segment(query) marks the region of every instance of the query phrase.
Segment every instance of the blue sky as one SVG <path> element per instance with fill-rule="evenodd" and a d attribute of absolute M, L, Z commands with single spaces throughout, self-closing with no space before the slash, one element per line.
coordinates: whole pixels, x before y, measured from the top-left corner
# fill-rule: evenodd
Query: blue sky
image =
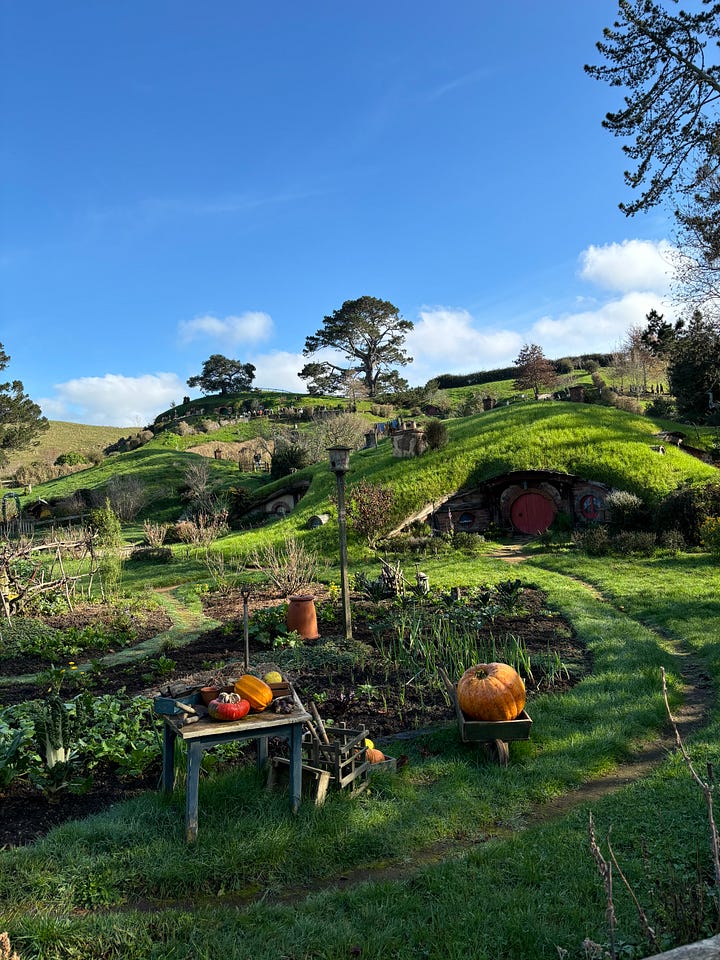
<path fill-rule="evenodd" d="M 370 1 L 362 5 L 281 0 L 263 5 L 231 0 L 3 0 L 0 9 L 0 339 L 12 360 L 4 375 L 18 379 L 50 419 L 139 427 L 190 392 L 185 382 L 213 352 L 256 364 L 256 385 L 301 391 L 304 339 L 346 300 L 368 295 L 392 301 L 415 326 L 407 345 L 414 362 L 402 372 L 413 386 L 443 372 L 473 372 L 512 363 L 524 343 L 539 343 L 550 357 L 613 349 L 653 306 L 666 308 L 672 222 L 663 209 L 628 221 L 617 206 L 627 196 L 621 143 L 600 127 L 604 112 L 619 105 L 621 93 L 583 75 L 583 64 L 598 61 L 594 45 L 618 10 L 612 0 Z"/>

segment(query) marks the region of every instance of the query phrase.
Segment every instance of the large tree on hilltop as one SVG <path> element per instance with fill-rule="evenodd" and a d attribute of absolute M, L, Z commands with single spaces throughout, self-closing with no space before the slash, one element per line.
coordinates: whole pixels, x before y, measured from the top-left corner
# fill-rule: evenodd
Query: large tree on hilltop
<path fill-rule="evenodd" d="M 401 317 L 397 308 L 391 302 L 365 296 L 358 299 L 344 302 L 341 308 L 324 318 L 323 325 L 315 334 L 307 337 L 303 353 L 309 357 L 326 348 L 338 350 L 350 365 L 328 360 L 311 361 L 304 366 L 298 376 L 309 381 L 309 392 L 335 394 L 342 390 L 349 376 L 358 376 L 363 383 L 369 397 L 373 398 L 385 392 L 392 392 L 408 387 L 393 367 L 404 366 L 413 361 L 404 350 L 405 334 L 413 328 L 413 323 Z"/>
<path fill-rule="evenodd" d="M 201 374 L 192 377 L 187 380 L 188 387 L 199 387 L 204 394 L 210 394 L 219 393 L 223 395 L 237 394 L 250 389 L 255 376 L 255 366 L 249 363 L 244 364 L 219 354 L 213 354 L 203 364 Z"/>
<path fill-rule="evenodd" d="M 49 425 L 40 408 L 25 394 L 22 381 L 17 380 L 0 383 L 0 465 L 6 464 L 9 458 L 8 454 L 31 445 L 40 433 L 48 429 Z M 2 344 L 0 344 L 0 371 L 5 370 L 11 358 L 6 354 Z"/>
<path fill-rule="evenodd" d="M 596 44 L 606 63 L 584 67 L 590 75 L 626 90 L 623 107 L 607 113 L 603 125 L 615 135 L 632 141 L 623 145 L 624 152 L 636 165 L 634 170 L 626 171 L 625 180 L 633 190 L 641 190 L 638 197 L 620 208 L 628 215 L 651 208 L 670 194 L 691 190 L 698 169 L 710 161 L 717 167 L 720 143 L 718 104 L 720 100 L 720 67 L 716 57 L 705 57 L 708 44 L 716 46 L 720 33 L 720 3 L 706 0 L 695 13 L 652 0 L 618 0 L 619 15 L 612 28 L 605 28 L 603 40 Z"/>
<path fill-rule="evenodd" d="M 514 383 L 515 389 L 522 390 L 532 389 L 537 400 L 540 392 L 540 387 L 551 387 L 555 385 L 557 377 L 553 363 L 545 357 L 541 347 L 535 344 L 525 344 L 514 363 L 518 369 L 518 373 Z"/>

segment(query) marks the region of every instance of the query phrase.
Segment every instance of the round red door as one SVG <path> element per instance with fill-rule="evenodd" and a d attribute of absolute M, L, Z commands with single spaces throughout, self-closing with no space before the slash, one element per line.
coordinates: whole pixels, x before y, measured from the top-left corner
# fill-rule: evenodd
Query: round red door
<path fill-rule="evenodd" d="M 533 491 L 529 491 L 520 495 L 513 503 L 511 509 L 511 520 L 515 528 L 522 533 L 531 534 L 540 534 L 547 530 L 553 522 L 556 512 L 554 504 L 542 494 Z"/>

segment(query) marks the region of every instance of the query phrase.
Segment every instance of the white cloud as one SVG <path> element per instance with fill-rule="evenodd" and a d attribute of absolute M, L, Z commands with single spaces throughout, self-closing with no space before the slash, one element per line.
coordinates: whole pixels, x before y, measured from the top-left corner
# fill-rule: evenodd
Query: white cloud
<path fill-rule="evenodd" d="M 583 353 L 609 352 L 621 343 L 631 328 L 644 325 L 646 316 L 653 308 L 657 309 L 669 320 L 673 318 L 673 308 L 659 293 L 645 292 L 631 292 L 620 298 L 609 301 L 592 310 L 584 310 L 565 314 L 558 318 L 542 317 L 529 329 L 526 340 L 541 345 L 546 356 L 554 358 L 566 355 L 574 356 Z"/>
<path fill-rule="evenodd" d="M 307 383 L 296 376 L 309 360 L 301 353 L 293 353 L 285 351 L 274 351 L 270 353 L 256 356 L 251 361 L 256 367 L 255 378 L 252 385 L 261 388 L 280 389 L 303 394 L 307 392 Z"/>
<path fill-rule="evenodd" d="M 45 416 L 54 420 L 63 420 L 91 425 L 141 427 L 152 422 L 159 412 L 168 408 L 173 401 L 178 402 L 188 393 L 186 384 L 175 373 L 158 373 L 131 377 L 115 374 L 106 374 L 101 377 L 82 377 L 55 385 L 56 396 L 37 400 Z"/>
<path fill-rule="evenodd" d="M 407 351 L 413 358 L 413 364 L 400 373 L 416 384 L 422 383 L 441 373 L 466 373 L 492 369 L 498 366 L 504 366 L 516 356 L 523 343 L 522 333 L 507 329 L 477 329 L 475 318 L 466 310 L 439 306 L 423 308 L 413 330 L 407 336 L 406 343 Z"/>
<path fill-rule="evenodd" d="M 179 325 L 180 338 L 183 343 L 199 339 L 219 342 L 227 347 L 233 347 L 239 344 L 264 342 L 273 334 L 273 321 L 269 314 L 257 311 L 249 311 L 237 316 L 233 315 L 221 318 L 210 315 L 201 316 L 189 321 L 181 321 Z"/>
<path fill-rule="evenodd" d="M 650 241 L 633 239 L 601 246 L 590 245 L 580 256 L 580 277 L 602 288 L 623 293 L 635 291 L 667 291 L 673 274 L 672 259 L 675 248 L 666 240 Z"/>

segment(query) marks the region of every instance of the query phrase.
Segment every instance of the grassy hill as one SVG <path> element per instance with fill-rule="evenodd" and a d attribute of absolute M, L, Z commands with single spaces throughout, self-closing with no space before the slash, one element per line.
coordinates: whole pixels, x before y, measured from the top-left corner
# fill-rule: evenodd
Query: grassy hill
<path fill-rule="evenodd" d="M 630 490 L 651 504 L 682 483 L 700 483 L 718 479 L 718 470 L 670 445 L 662 456 L 653 450 L 659 426 L 647 418 L 598 405 L 530 401 L 447 422 L 449 441 L 444 450 L 428 452 L 420 458 L 400 459 L 393 457 L 390 440 L 381 441 L 378 448 L 358 451 L 352 455 L 349 485 L 362 478 L 391 487 L 395 493 L 394 521 L 400 522 L 429 503 L 463 487 L 471 487 L 503 472 L 519 469 L 554 469 L 601 481 L 611 487 Z M 140 518 L 175 520 L 181 506 L 178 493 L 187 465 L 199 455 L 165 447 L 165 434 L 136 451 L 114 455 L 96 467 L 37 486 L 31 495 L 47 498 L 67 496 L 79 488 L 101 489 L 112 479 L 135 476 L 145 487 L 148 500 Z M 279 524 L 280 529 L 303 529 L 312 514 L 326 512 L 336 483 L 325 461 L 294 474 L 293 480 L 309 478 L 310 490 L 292 514 Z M 287 484 L 287 478 L 269 484 L 267 475 L 239 473 L 234 461 L 206 460 L 214 482 L 220 489 L 242 484 L 268 493 Z"/>
<path fill-rule="evenodd" d="M 62 454 L 72 451 L 82 453 L 90 459 L 100 455 L 103 449 L 123 437 L 137 432 L 136 428 L 128 427 L 93 426 L 61 421 L 50 421 L 49 429 L 44 433 L 29 447 L 10 455 L 9 462 L 3 469 L 3 476 L 10 476 L 21 466 L 27 466 L 36 461 L 52 464 Z"/>

